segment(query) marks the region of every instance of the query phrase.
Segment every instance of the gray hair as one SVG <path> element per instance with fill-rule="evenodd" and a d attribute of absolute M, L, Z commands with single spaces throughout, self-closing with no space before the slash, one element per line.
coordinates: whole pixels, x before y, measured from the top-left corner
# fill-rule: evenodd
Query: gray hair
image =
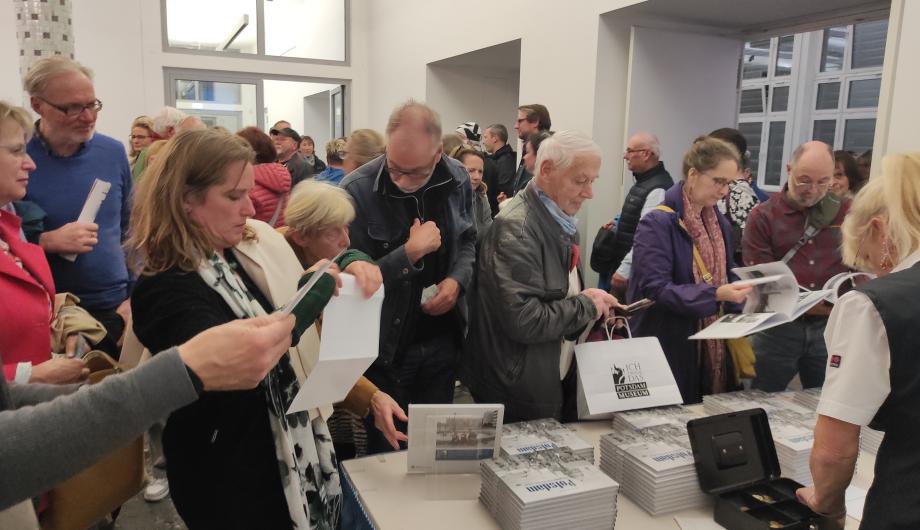
<path fill-rule="evenodd" d="M 165 136 L 168 128 L 178 129 L 180 123 L 188 117 L 185 113 L 173 107 L 165 106 L 157 113 L 153 119 L 153 131 L 158 135 Z"/>
<path fill-rule="evenodd" d="M 387 137 L 391 136 L 398 128 L 414 118 L 421 119 L 425 131 L 431 139 L 433 146 L 441 146 L 442 127 L 440 118 L 437 112 L 430 107 L 413 99 L 410 99 L 393 110 L 389 118 L 386 129 L 386 133 Z"/>
<path fill-rule="evenodd" d="M 92 81 L 93 77 L 92 71 L 75 60 L 62 56 L 53 56 L 39 60 L 32 65 L 26 74 L 23 80 L 23 85 L 26 92 L 31 96 L 37 96 L 43 94 L 52 80 L 64 74 L 71 72 L 78 72 L 82 74 Z"/>
<path fill-rule="evenodd" d="M 487 129 L 494 135 L 498 137 L 498 139 L 504 143 L 508 143 L 508 131 L 504 124 L 497 123 L 497 124 L 490 125 Z"/>
<path fill-rule="evenodd" d="M 549 160 L 553 162 L 554 168 L 564 170 L 573 166 L 579 156 L 591 155 L 601 157 L 601 151 L 598 145 L 586 134 L 580 131 L 568 130 L 558 132 L 543 141 L 540 145 L 534 167 L 535 178 L 539 178 L 541 174 L 541 167 L 544 161 Z"/>

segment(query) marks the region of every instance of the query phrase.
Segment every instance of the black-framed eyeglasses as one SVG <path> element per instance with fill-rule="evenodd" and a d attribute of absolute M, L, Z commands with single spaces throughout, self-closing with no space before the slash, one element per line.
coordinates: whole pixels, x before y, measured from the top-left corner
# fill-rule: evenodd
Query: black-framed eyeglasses
<path fill-rule="evenodd" d="M 76 118 L 85 110 L 95 113 L 101 111 L 103 104 L 100 99 L 95 99 L 92 103 L 84 104 L 74 104 L 63 106 L 55 104 L 43 98 L 38 97 L 44 102 L 57 110 L 69 118 Z"/>

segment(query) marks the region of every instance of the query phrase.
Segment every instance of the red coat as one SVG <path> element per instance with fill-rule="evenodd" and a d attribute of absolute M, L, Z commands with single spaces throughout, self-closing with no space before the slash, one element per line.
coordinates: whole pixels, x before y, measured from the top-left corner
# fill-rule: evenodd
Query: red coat
<path fill-rule="evenodd" d="M 51 358 L 51 337 L 50 333 L 51 317 L 50 300 L 54 300 L 55 290 L 52 275 L 44 251 L 37 245 L 20 240 L 20 218 L 6 211 L 0 211 L 0 236 L 10 247 L 11 252 L 20 259 L 27 271 L 20 268 L 10 256 L 0 252 L 0 326 L 0 354 L 3 364 L 4 374 L 8 380 L 13 380 L 18 362 L 41 363 Z"/>
<path fill-rule="evenodd" d="M 255 185 L 249 194 L 256 212 L 253 218 L 265 222 L 270 221 L 282 196 L 285 196 L 285 203 L 292 186 L 292 177 L 286 167 L 278 163 L 255 164 L 254 171 Z M 274 226 L 284 226 L 283 205 Z"/>

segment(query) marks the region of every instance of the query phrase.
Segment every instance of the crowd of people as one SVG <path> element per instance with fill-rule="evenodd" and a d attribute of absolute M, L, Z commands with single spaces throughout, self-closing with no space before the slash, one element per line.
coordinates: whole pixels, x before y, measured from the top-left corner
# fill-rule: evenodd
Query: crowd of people
<path fill-rule="evenodd" d="M 131 123 L 129 148 L 94 129 L 103 104 L 96 96 L 90 70 L 69 58 L 39 60 L 23 79 L 33 112 L 0 102 L 0 282 L 4 295 L 0 348 L 5 376 L 0 382 L 0 424 L 5 433 L 0 448 L 0 514 L 32 512 L 30 500 L 129 440 L 148 431 L 152 459 L 166 471 L 147 486 L 151 501 L 170 495 L 188 528 L 336 528 L 343 500 L 337 460 L 405 448 L 409 403 L 452 403 L 459 379 L 477 402 L 505 404 L 505 422 L 540 418 L 577 421 L 575 347 L 625 303 L 648 298 L 656 303 L 632 318 L 632 336 L 658 337 L 686 404 L 739 387 L 730 350 L 723 340 L 692 341 L 687 338 L 726 313 L 739 312 L 751 289 L 735 283 L 735 266 L 784 261 L 804 289 L 820 289 L 836 273 L 858 268 L 883 276 L 840 298 L 835 307 L 822 302 L 799 319 L 753 336 L 757 389 L 782 391 L 797 374 L 806 388 L 825 385 L 813 459 L 815 486 L 799 496 L 817 510 L 838 517 L 858 446 L 859 427 L 871 423 L 886 429 L 865 517 L 894 528 L 915 515 L 887 510 L 888 504 L 915 505 L 920 465 L 910 448 L 918 394 L 909 332 L 918 297 L 917 253 L 920 248 L 920 158 L 916 155 L 886 157 L 880 177 L 868 182 L 869 153 L 858 158 L 812 140 L 792 153 L 783 189 L 769 196 L 756 186 L 745 137 L 730 127 L 690 140 L 676 180 L 661 163 L 661 143 L 648 131 L 630 136 L 622 158 L 635 178 L 615 219 L 598 231 L 589 262 L 600 275 L 599 287 L 586 286 L 577 216 L 601 174 L 602 150 L 585 133 L 552 129 L 549 110 L 541 104 L 521 105 L 514 128 L 523 145 L 519 164 L 505 125 L 467 122 L 445 135 L 437 111 L 412 99 L 394 109 L 382 133 L 368 128 L 328 142 L 322 161 L 312 140 L 279 120 L 266 133 L 253 125 L 230 133 L 170 107 Z M 384 288 L 378 356 L 342 402 L 294 414 L 285 413 L 318 358 L 323 308 L 336 293 L 340 274 L 352 274 L 366 297 Z M 132 334 L 152 355 L 147 362 L 90 387 L 82 354 L 93 348 L 118 358 Z M 336 261 L 291 317 L 275 313 L 321 266 Z M 78 221 L 83 202 L 97 178 L 110 186 L 94 222 Z M 599 197 L 600 208 L 617 209 Z"/>

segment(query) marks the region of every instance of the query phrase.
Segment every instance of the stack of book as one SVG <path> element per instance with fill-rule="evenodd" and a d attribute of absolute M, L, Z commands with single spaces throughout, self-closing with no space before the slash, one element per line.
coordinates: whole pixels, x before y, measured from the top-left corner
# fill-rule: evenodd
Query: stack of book
<path fill-rule="evenodd" d="M 680 405 L 667 406 L 620 412 L 615 413 L 613 419 L 613 430 L 618 431 L 633 431 L 663 425 L 673 425 L 685 427 L 689 420 L 705 416 L 703 412 L 698 409 L 693 409 Z"/>
<path fill-rule="evenodd" d="M 601 453 L 601 469 L 620 483 L 624 494 L 650 514 L 655 515 L 705 506 L 710 502 L 708 496 L 699 489 L 694 461 L 685 425 L 664 424 L 635 431 L 621 430 L 602 436 L 600 443 Z"/>
<path fill-rule="evenodd" d="M 484 461 L 481 466 L 482 484 L 480 500 L 503 529 L 549 530 L 558 528 L 586 530 L 613 528 L 615 523 L 619 485 L 595 466 L 567 449 L 550 449 L 514 455 L 503 455 L 495 459 Z"/>
<path fill-rule="evenodd" d="M 530 453 L 536 451 L 555 449 L 568 449 L 577 456 L 594 464 L 594 447 L 580 437 L 570 428 L 551 418 L 502 425 L 501 455 L 517 455 Z"/>
<path fill-rule="evenodd" d="M 811 388 L 795 392 L 794 399 L 797 403 L 814 411 L 817 409 L 820 400 L 822 389 L 820 388 Z"/>

